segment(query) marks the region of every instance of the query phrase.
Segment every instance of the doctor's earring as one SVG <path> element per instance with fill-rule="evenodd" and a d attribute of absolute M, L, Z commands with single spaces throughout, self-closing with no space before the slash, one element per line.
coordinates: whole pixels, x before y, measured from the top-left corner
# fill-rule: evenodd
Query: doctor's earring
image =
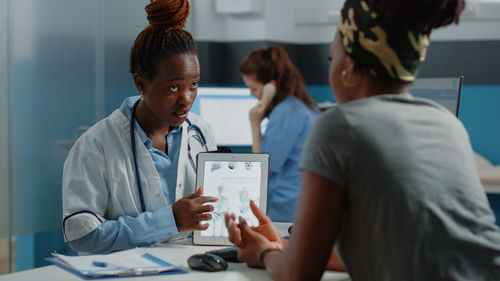
<path fill-rule="evenodd" d="M 352 82 L 347 81 L 345 77 L 347 75 L 347 71 L 344 69 L 341 73 L 341 80 L 344 86 L 351 88 L 357 85 L 360 81 L 361 77 L 358 75 L 357 74 L 358 79 L 356 81 Z"/>
<path fill-rule="evenodd" d="M 140 91 L 141 96 L 141 100 L 144 100 L 144 92 L 142 91 Z"/>

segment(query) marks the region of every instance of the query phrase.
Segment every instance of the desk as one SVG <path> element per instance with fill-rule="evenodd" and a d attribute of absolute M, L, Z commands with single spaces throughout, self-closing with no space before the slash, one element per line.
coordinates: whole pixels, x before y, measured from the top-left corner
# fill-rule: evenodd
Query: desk
<path fill-rule="evenodd" d="M 170 280 L 174 281 L 205 280 L 230 281 L 251 281 L 270 280 L 265 271 L 260 269 L 248 268 L 245 264 L 239 263 L 229 263 L 229 267 L 226 271 L 209 273 L 191 270 L 187 264 L 187 258 L 193 254 L 202 253 L 211 250 L 221 248 L 216 246 L 196 246 L 192 245 L 191 240 L 186 239 L 178 241 L 162 244 L 152 247 L 147 248 L 148 252 L 173 264 L 178 265 L 183 265 L 188 274 L 163 275 L 116 279 L 111 280 L 126 280 L 130 281 L 149 280 Z M 50 281 L 65 280 L 63 281 L 84 280 L 77 276 L 62 269 L 54 265 L 29 270 L 5 275 L 0 275 L 0 281 L 13 281 L 17 280 L 22 281 L 29 280 Z M 327 271 L 323 276 L 322 280 L 335 281 L 339 281 L 350 280 L 348 274 L 341 272 Z M 285 232 L 289 224 L 277 224 L 281 233 Z M 103 281 L 109 279 L 99 279 Z"/>

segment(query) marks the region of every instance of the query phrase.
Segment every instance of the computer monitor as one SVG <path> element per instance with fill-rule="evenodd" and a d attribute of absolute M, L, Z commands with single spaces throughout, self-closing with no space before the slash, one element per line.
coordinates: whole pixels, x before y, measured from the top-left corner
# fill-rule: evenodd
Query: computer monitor
<path fill-rule="evenodd" d="M 449 110 L 458 117 L 461 92 L 463 81 L 463 77 L 441 78 L 419 78 L 414 81 L 410 88 L 410 92 L 413 96 L 418 97 L 426 98 L 440 104 Z"/>
<path fill-rule="evenodd" d="M 217 146 L 252 146 L 252 138 L 249 117 L 249 110 L 256 105 L 258 101 L 255 97 L 251 95 L 249 89 L 245 87 L 200 87 L 198 91 L 198 97 L 193 106 L 192 111 L 198 114 L 209 123 L 214 133 L 216 140 Z M 410 92 L 416 97 L 423 97 L 434 101 L 442 105 L 458 117 L 460 98 L 463 80 L 463 77 L 455 77 L 453 78 L 419 78 L 414 82 L 410 88 Z M 331 107 L 334 103 L 328 103 L 325 109 Z"/>
<path fill-rule="evenodd" d="M 194 104 L 194 112 L 198 114 L 209 123 L 214 133 L 216 140 L 218 146 L 252 146 L 252 138 L 249 117 L 249 111 L 257 104 L 258 100 L 250 94 L 249 88 L 227 87 L 200 87 L 198 90 L 198 96 L 197 101 L 199 104 Z"/>

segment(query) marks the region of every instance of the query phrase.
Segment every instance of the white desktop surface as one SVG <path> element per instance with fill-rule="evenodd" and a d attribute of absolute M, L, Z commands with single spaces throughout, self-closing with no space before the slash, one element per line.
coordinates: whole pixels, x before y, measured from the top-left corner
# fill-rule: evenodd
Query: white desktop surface
<path fill-rule="evenodd" d="M 112 278 L 112 280 L 170 280 L 174 281 L 181 280 L 206 280 L 229 281 L 246 281 L 271 280 L 263 269 L 248 268 L 245 264 L 239 263 L 228 263 L 229 267 L 226 271 L 216 272 L 208 272 L 194 271 L 189 268 L 187 264 L 187 259 L 192 255 L 205 252 L 211 250 L 221 248 L 216 246 L 196 246 L 192 245 L 191 240 L 182 240 L 146 248 L 149 253 L 176 265 L 182 265 L 187 274 L 182 274 L 160 275 L 126 278 Z M 54 265 L 3 275 L 0 275 L 0 281 L 7 280 L 12 281 L 17 280 L 21 281 L 30 280 L 48 281 L 67 280 L 84 280 L 79 277 L 69 272 Z M 348 274 L 342 272 L 326 271 L 321 280 L 341 281 L 346 280 L 350 280 Z M 290 224 L 278 224 L 280 232 L 284 233 Z M 107 279 L 95 279 L 98 280 L 109 280 Z"/>

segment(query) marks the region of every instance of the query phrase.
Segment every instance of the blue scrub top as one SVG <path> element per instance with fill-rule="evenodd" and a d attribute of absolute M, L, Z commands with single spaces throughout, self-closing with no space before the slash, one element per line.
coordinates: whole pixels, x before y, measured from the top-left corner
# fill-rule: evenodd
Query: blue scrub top
<path fill-rule="evenodd" d="M 276 106 L 268 116 L 269 120 L 265 131 L 262 136 L 262 142 L 260 146 L 261 152 L 266 152 L 270 154 L 270 169 L 272 172 L 269 178 L 268 207 L 268 214 L 273 221 L 282 222 L 292 222 L 294 217 L 301 185 L 301 174 L 298 167 L 300 162 L 305 142 L 310 130 L 319 113 L 309 107 L 300 100 L 294 96 L 289 96 Z"/>

